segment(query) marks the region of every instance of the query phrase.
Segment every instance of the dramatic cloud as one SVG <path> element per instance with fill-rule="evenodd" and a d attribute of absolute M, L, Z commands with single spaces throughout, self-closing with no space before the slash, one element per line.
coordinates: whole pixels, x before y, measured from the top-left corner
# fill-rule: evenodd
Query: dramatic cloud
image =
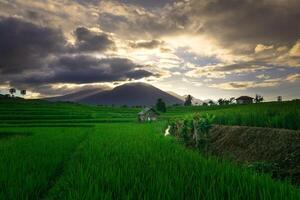
<path fill-rule="evenodd" d="M 259 79 L 269 79 L 271 77 L 269 75 L 262 74 L 255 76 Z"/>
<path fill-rule="evenodd" d="M 100 20 L 100 27 L 104 30 L 108 32 L 112 32 L 117 33 L 119 37 L 133 39 L 150 39 L 158 37 L 162 35 L 169 34 L 174 34 L 181 30 L 182 26 L 176 21 L 170 19 L 168 13 L 158 11 L 158 10 L 151 12 L 140 7 L 130 6 L 122 4 L 109 2 L 103 2 L 102 6 L 105 8 L 100 11 L 99 22 Z M 117 10 L 120 12 L 115 12 Z"/>
<path fill-rule="evenodd" d="M 228 90 L 243 90 L 251 88 L 261 88 L 272 87 L 280 84 L 282 80 L 278 79 L 270 79 L 260 82 L 249 81 L 231 82 L 226 83 L 214 84 L 210 85 L 209 87 L 221 89 Z"/>
<path fill-rule="evenodd" d="M 291 82 L 295 82 L 299 80 L 300 80 L 300 74 L 291 74 L 287 76 L 286 80 Z"/>
<path fill-rule="evenodd" d="M 215 78 L 224 78 L 228 75 L 233 74 L 238 75 L 236 74 L 249 73 L 264 70 L 270 68 L 262 65 L 259 63 L 248 62 L 248 63 L 235 64 L 227 65 L 220 64 L 218 65 L 199 67 L 193 67 L 196 68 L 186 73 L 187 76 L 192 77 L 196 77 Z"/>
<path fill-rule="evenodd" d="M 37 26 L 31 23 L 25 22 L 15 18 L 0 18 L 0 73 L 5 74 L 20 73 L 26 70 L 31 69 L 39 68 L 45 65 L 50 55 L 55 54 L 61 53 L 65 50 L 65 46 L 66 42 L 61 31 L 54 29 L 43 27 Z"/>
<path fill-rule="evenodd" d="M 152 49 L 157 48 L 164 44 L 164 42 L 157 40 L 151 40 L 149 41 L 141 41 L 131 42 L 130 45 L 132 48 L 141 48 Z"/>
<path fill-rule="evenodd" d="M 295 57 L 300 57 L 300 41 L 297 41 L 297 42 L 291 49 L 289 53 L 290 56 Z"/>
<path fill-rule="evenodd" d="M 76 39 L 77 39 L 76 45 L 79 51 L 96 51 L 101 52 L 109 49 L 113 49 L 114 47 L 114 43 L 112 39 L 106 34 L 93 32 L 84 27 L 80 27 L 75 30 Z"/>
<path fill-rule="evenodd" d="M 14 81 L 17 82 L 32 84 L 66 83 L 75 83 L 80 84 L 85 83 L 106 82 L 117 81 L 134 80 L 152 76 L 157 76 L 150 72 L 143 69 L 143 65 L 138 65 L 134 63 L 130 60 L 121 58 L 106 58 L 100 59 L 90 56 L 79 55 L 81 56 L 64 56 L 60 58 L 53 63 L 51 63 L 51 67 L 49 73 L 44 72 L 40 74 L 29 75 L 21 79 Z"/>
<path fill-rule="evenodd" d="M 266 46 L 262 44 L 258 44 L 255 48 L 255 53 L 259 53 L 267 50 L 273 49 L 275 47 L 273 45 L 267 46 Z"/>
<path fill-rule="evenodd" d="M 130 4 L 140 6 L 147 8 L 152 8 L 165 6 L 166 4 L 170 3 L 175 0 L 148 0 L 144 1 L 138 0 L 124 0 L 120 2 L 123 2 L 125 4 Z M 95 5 L 99 4 L 101 1 L 105 1 L 103 0 L 74 0 L 78 2 L 78 3 L 85 4 L 91 4 L 91 3 Z M 113 0 L 105 0 L 108 1 L 115 1 Z"/>
<path fill-rule="evenodd" d="M 277 85 L 290 82 L 294 82 L 293 83 L 300 80 L 300 74 L 290 74 L 283 78 L 277 78 L 269 79 L 266 77 L 264 77 L 264 80 L 256 81 L 243 81 L 229 82 L 217 84 L 213 84 L 209 85 L 209 87 L 222 89 L 227 90 L 243 90 L 251 88 L 265 88 L 277 86 Z"/>
<path fill-rule="evenodd" d="M 295 85 L 299 84 L 300 62 L 300 0 L 242 0 L 154 0 L 150 1 L 142 0 L 73 0 L 29 1 L 19 0 L 7 1 L 0 1 L 0 85 L 27 87 L 38 95 L 43 93 L 56 94 L 55 90 L 63 93 L 79 87 L 91 87 L 96 84 L 111 84 L 115 82 L 122 83 L 134 80 L 150 81 L 163 87 L 169 85 L 171 90 L 182 92 L 179 88 L 189 88 L 197 96 L 215 96 L 216 90 L 225 92 L 217 95 L 228 94 L 232 90 L 242 90 L 246 93 L 257 90 L 273 95 L 277 93 L 295 97 L 300 94 Z"/>
<path fill-rule="evenodd" d="M 192 18 L 199 20 L 198 23 L 202 19 L 203 25 L 200 31 L 208 32 L 227 44 L 241 42 L 251 44 L 263 44 L 282 43 L 289 44 L 299 38 L 300 27 L 297 20 L 300 18 L 300 12 L 299 10 L 300 2 L 296 0 L 289 0 L 285 1 L 277 0 L 252 1 L 248 0 L 242 1 L 230 0 L 226 1 L 218 0 L 210 0 L 206 1 L 192 0 L 186 5 L 191 9 L 185 14 Z"/>

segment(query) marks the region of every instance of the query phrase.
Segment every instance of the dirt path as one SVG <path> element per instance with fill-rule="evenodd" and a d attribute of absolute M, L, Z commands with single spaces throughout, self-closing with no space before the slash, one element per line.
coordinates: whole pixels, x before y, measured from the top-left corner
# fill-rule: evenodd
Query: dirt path
<path fill-rule="evenodd" d="M 59 163 L 56 169 L 52 175 L 49 179 L 47 186 L 47 187 L 44 188 L 44 190 L 40 191 L 38 195 L 37 194 L 37 199 L 46 199 L 50 190 L 53 188 L 63 174 L 65 170 L 68 165 L 68 163 L 73 157 L 76 153 L 84 144 L 88 139 L 91 134 L 95 131 L 95 128 L 91 128 L 91 130 L 87 131 L 87 133 L 83 135 L 82 139 L 78 142 L 78 143 L 73 149 L 68 156 Z"/>

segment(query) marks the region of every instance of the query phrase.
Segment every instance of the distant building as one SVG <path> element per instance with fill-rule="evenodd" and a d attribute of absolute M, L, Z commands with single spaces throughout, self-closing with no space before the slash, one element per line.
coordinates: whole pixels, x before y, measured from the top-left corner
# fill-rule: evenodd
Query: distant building
<path fill-rule="evenodd" d="M 158 117 L 159 114 L 155 109 L 147 107 L 145 108 L 140 112 L 138 114 L 138 120 L 139 122 L 152 121 L 156 121 Z"/>
<path fill-rule="evenodd" d="M 242 96 L 238 98 L 236 98 L 237 105 L 238 104 L 249 104 L 253 103 L 253 100 L 254 98 L 247 96 Z"/>
<path fill-rule="evenodd" d="M 282 96 L 278 96 L 277 99 L 278 102 L 281 102 L 282 100 Z"/>

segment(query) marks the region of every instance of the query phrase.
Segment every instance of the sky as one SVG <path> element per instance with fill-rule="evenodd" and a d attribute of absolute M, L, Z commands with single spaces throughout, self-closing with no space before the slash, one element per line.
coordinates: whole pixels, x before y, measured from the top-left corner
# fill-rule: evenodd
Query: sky
<path fill-rule="evenodd" d="M 294 0 L 153 0 L 26 0 L 0 0 L 0 90 L 3 94 L 11 87 L 28 90 L 27 98 L 37 98 L 61 95 L 91 88 L 108 89 L 129 82 L 146 82 L 166 91 L 172 91 L 181 95 L 188 94 L 201 99 L 217 99 L 259 94 L 269 101 L 275 100 L 279 95 L 286 99 L 300 98 L 300 0 Z"/>

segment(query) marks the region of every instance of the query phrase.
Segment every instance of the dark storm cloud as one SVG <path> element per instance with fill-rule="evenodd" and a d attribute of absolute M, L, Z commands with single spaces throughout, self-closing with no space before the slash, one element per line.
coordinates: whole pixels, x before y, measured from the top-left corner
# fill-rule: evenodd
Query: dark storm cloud
<path fill-rule="evenodd" d="M 76 2 L 80 4 L 87 5 L 91 4 L 94 5 L 98 4 L 102 1 L 104 0 L 73 0 Z"/>
<path fill-rule="evenodd" d="M 134 5 L 141 6 L 145 8 L 149 8 L 162 7 L 169 3 L 171 3 L 174 1 L 172 0 L 105 0 L 108 1 L 117 2 L 121 3 Z M 99 4 L 99 3 L 104 0 L 74 0 L 77 2 L 84 5 L 92 4 L 95 5 Z"/>
<path fill-rule="evenodd" d="M 28 69 L 32 69 L 44 66 L 47 61 L 47 57 L 52 54 L 60 53 L 64 51 L 66 42 L 61 31 L 54 29 L 43 27 L 38 26 L 31 23 L 25 22 L 15 18 L 0 18 L 0 73 L 3 74 L 20 73 Z"/>
<path fill-rule="evenodd" d="M 74 31 L 77 40 L 76 47 L 77 45 L 77 50 L 82 51 L 100 51 L 100 52 L 104 51 L 108 49 L 113 49 L 115 45 L 114 46 L 114 42 L 107 34 L 103 33 L 96 33 L 91 31 L 84 27 L 79 27 Z"/>
<path fill-rule="evenodd" d="M 158 16 L 160 15 L 154 15 L 150 13 L 144 12 L 140 13 L 135 10 L 127 10 L 130 12 L 130 16 L 128 15 L 120 15 L 117 13 L 112 13 L 104 12 L 100 14 L 100 25 L 103 30 L 110 32 L 117 33 L 119 37 L 124 38 L 134 38 L 144 39 L 153 38 L 168 34 L 173 34 L 177 33 L 180 29 L 179 24 L 175 21 L 169 19 L 169 18 Z"/>
<path fill-rule="evenodd" d="M 175 0 L 121 0 L 122 3 L 126 3 L 140 6 L 147 8 L 162 7 L 169 3 L 171 3 Z"/>
<path fill-rule="evenodd" d="M 194 0 L 189 3 L 190 10 L 185 15 L 189 17 L 190 21 L 195 20 L 204 24 L 199 30 L 201 32 L 208 33 L 219 39 L 219 41 L 227 45 L 243 43 L 255 45 L 259 43 L 270 44 L 278 43 L 283 44 L 290 44 L 296 41 L 300 36 L 300 26 L 299 22 L 300 16 L 300 1 L 292 0 L 283 1 L 277 0 L 269 0 L 259 1 L 247 0 L 243 1 L 235 0 L 224 1 L 220 0 L 199 1 Z"/>
<path fill-rule="evenodd" d="M 55 29 L 36 25 L 17 18 L 2 18 L 0 20 L 0 83 L 8 83 L 12 86 L 26 88 L 36 91 L 45 92 L 53 87 L 49 84 L 62 83 L 89 83 L 131 80 L 139 79 L 156 75 L 144 69 L 145 66 L 139 65 L 128 59 L 122 58 L 104 58 L 100 59 L 85 54 L 91 52 L 102 52 L 115 47 L 113 40 L 107 34 L 95 32 L 83 27 L 79 27 L 73 32 L 76 40 L 74 46 L 68 45 L 62 31 Z M 33 17 L 37 15 L 35 12 L 28 13 Z"/>
<path fill-rule="evenodd" d="M 31 92 L 37 93 L 41 94 L 45 96 L 56 96 L 70 94 L 75 92 L 84 91 L 88 92 L 91 91 L 98 92 L 111 89 L 109 86 L 105 85 L 88 85 L 80 86 L 73 88 L 74 87 L 69 87 L 66 85 L 59 87 L 54 87 L 50 84 L 40 85 L 35 85 L 33 86 L 29 84 L 19 84 L 14 87 L 19 88 L 25 88 L 30 89 Z M 80 94 L 78 94 L 78 97 L 80 97 Z"/>
<path fill-rule="evenodd" d="M 276 45 L 286 45 L 290 46 L 300 38 L 300 26 L 299 22 L 300 16 L 300 1 L 296 0 L 289 0 L 285 1 L 277 0 L 264 0 L 260 1 L 246 0 L 242 1 L 236 0 L 230 0 L 226 1 L 220 0 L 192 0 L 188 1 L 177 1 L 173 4 L 166 7 L 161 7 L 160 13 L 156 11 L 150 12 L 137 12 L 126 7 L 128 14 L 123 14 L 108 12 L 101 12 L 100 17 L 100 25 L 103 30 L 116 33 L 123 37 L 134 37 L 142 39 L 180 34 L 192 33 L 193 34 L 205 34 L 213 37 L 221 44 L 225 47 L 230 48 L 237 53 L 245 54 L 249 54 L 257 44 L 261 43 L 267 45 L 275 44 Z"/>
<path fill-rule="evenodd" d="M 240 82 L 242 83 L 236 82 L 230 82 L 232 83 L 227 83 L 233 88 L 237 88 L 237 89 L 241 88 L 245 88 L 249 87 L 249 83 L 244 83 Z"/>
<path fill-rule="evenodd" d="M 164 42 L 157 40 L 151 40 L 149 41 L 142 41 L 132 42 L 128 45 L 130 45 L 130 47 L 135 48 L 141 48 L 152 49 L 157 48 L 164 44 Z"/>
<path fill-rule="evenodd" d="M 132 79 L 140 79 L 145 77 L 154 76 L 151 72 L 141 69 L 145 66 L 138 65 L 128 59 L 120 58 L 110 58 L 100 59 L 90 56 L 78 55 L 80 56 L 64 56 L 60 58 L 55 62 L 51 64 L 51 72 L 48 74 L 43 73 L 38 76 L 32 76 L 30 75 L 21 79 L 15 81 L 15 83 L 39 84 L 62 83 L 92 83 L 99 82 L 122 81 Z"/>

